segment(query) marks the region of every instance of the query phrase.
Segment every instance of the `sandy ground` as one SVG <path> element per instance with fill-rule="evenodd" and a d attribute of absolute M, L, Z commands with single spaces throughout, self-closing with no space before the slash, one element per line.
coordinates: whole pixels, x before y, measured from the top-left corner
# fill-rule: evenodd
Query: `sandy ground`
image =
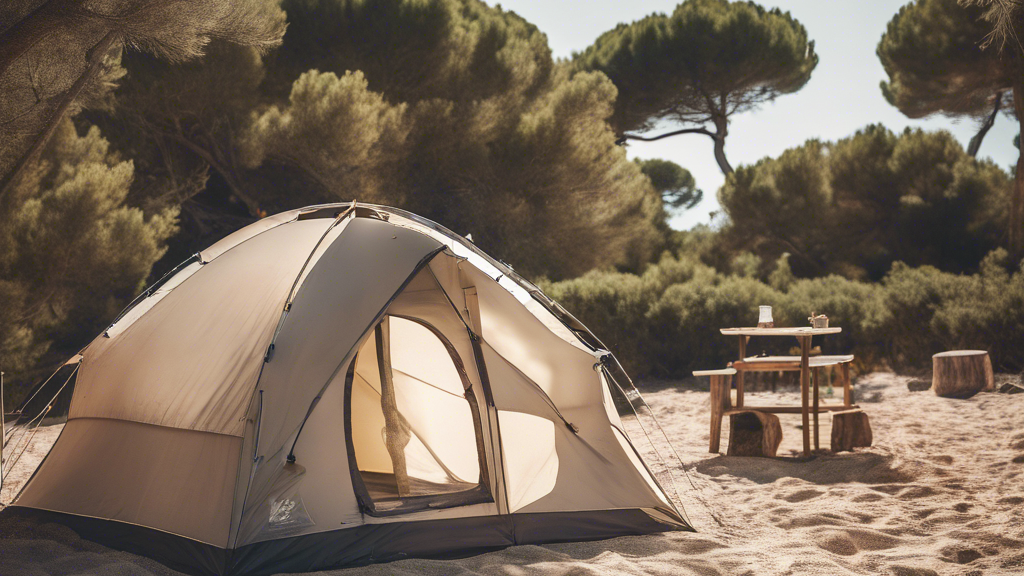
<path fill-rule="evenodd" d="M 887 574 L 898 576 L 953 575 L 1024 575 L 1024 394 L 983 393 L 965 401 L 939 398 L 930 391 L 910 392 L 907 377 L 875 372 L 856 381 L 858 401 L 871 418 L 875 446 L 852 453 L 832 454 L 823 449 L 813 460 L 744 458 L 707 454 L 709 394 L 690 382 L 644 394 L 678 452 L 688 476 L 679 475 L 678 489 L 699 532 L 620 538 L 596 542 L 517 547 L 455 561 L 412 560 L 318 574 L 343 575 L 427 574 L 536 575 L 791 575 Z M 0 576 L 87 575 L 149 576 L 178 574 L 152 561 L 92 544 L 61 526 L 0 517 Z M 782 415 L 784 434 L 780 455 L 793 455 L 801 448 L 800 416 Z M 798 403 L 796 390 L 748 394 L 748 404 Z M 829 416 L 822 417 L 822 447 L 828 447 Z M 11 487 L 5 486 L 2 501 L 7 502 Z M 56 435 L 49 429 L 37 442 Z M 45 448 L 33 448 L 37 460 Z M 727 447 L 727 429 L 721 446 Z"/>

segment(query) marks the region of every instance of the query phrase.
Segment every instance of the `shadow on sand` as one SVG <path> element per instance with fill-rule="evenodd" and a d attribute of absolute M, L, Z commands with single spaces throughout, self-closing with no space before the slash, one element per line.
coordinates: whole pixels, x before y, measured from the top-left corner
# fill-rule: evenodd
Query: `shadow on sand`
<path fill-rule="evenodd" d="M 695 470 L 710 477 L 731 476 L 745 478 L 759 484 L 771 483 L 783 478 L 796 478 L 822 485 L 842 483 L 884 484 L 912 482 L 914 477 L 898 468 L 892 455 L 864 451 L 838 454 L 829 453 L 819 454 L 810 460 L 791 458 L 762 458 L 719 456 L 702 461 L 695 466 Z"/>

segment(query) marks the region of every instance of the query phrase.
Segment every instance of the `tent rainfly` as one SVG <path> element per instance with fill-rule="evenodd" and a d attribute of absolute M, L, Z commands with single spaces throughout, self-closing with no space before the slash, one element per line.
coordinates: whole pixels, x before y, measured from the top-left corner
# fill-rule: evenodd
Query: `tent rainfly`
<path fill-rule="evenodd" d="M 404 211 L 352 202 L 290 211 L 258 221 L 195 255 L 147 291 L 83 351 L 66 427 L 9 512 L 41 515 L 70 525 L 85 538 L 149 556 L 173 568 L 202 575 L 265 574 L 311 570 L 412 557 L 462 556 L 511 545 L 584 540 L 691 528 L 630 440 L 623 424 L 630 400 L 613 377 L 610 355 L 584 326 L 505 265 L 439 225 Z"/>

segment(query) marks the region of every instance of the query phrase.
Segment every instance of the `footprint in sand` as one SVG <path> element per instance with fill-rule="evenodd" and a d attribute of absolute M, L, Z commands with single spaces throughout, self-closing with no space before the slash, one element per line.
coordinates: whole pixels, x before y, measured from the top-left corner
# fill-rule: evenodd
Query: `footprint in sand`
<path fill-rule="evenodd" d="M 893 548 L 900 545 L 900 539 L 877 531 L 858 529 L 824 531 L 815 538 L 815 542 L 820 548 L 836 554 L 847 556 L 855 554 L 862 550 L 881 550 Z"/>
<path fill-rule="evenodd" d="M 1021 454 L 1011 460 L 1012 463 L 1019 464 L 1024 463 L 1024 454 Z"/>
<path fill-rule="evenodd" d="M 983 556 L 979 551 L 971 549 L 960 550 L 955 553 L 954 560 L 959 564 L 967 564 Z"/>
<path fill-rule="evenodd" d="M 923 568 L 919 568 L 897 565 L 890 566 L 891 571 L 894 576 L 938 576 L 938 573 L 934 570 Z"/>
<path fill-rule="evenodd" d="M 876 493 L 866 493 L 854 497 L 850 501 L 859 503 L 864 502 L 875 502 L 887 498 L 884 495 Z"/>
<path fill-rule="evenodd" d="M 936 489 L 930 486 L 912 486 L 899 493 L 898 498 L 905 500 L 915 499 L 927 497 L 935 495 L 938 491 Z"/>
<path fill-rule="evenodd" d="M 812 499 L 822 495 L 825 492 L 814 489 L 804 489 L 788 494 L 775 496 L 777 498 L 792 503 L 797 503 Z"/>
<path fill-rule="evenodd" d="M 953 509 L 957 512 L 963 513 L 968 511 L 973 505 L 969 503 L 965 502 L 961 502 L 954 505 Z"/>
<path fill-rule="evenodd" d="M 912 512 L 915 517 L 923 520 L 927 518 L 940 509 L 937 508 L 929 508 L 925 509 Z"/>
<path fill-rule="evenodd" d="M 1007 498 L 1002 498 L 996 501 L 999 504 L 1017 505 L 1023 503 L 1024 503 L 1024 497 L 1005 497 Z"/>

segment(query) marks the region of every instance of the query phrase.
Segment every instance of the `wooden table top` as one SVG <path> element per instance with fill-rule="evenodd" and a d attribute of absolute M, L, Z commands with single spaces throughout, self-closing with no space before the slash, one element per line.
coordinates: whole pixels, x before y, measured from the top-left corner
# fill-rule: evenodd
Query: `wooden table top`
<path fill-rule="evenodd" d="M 841 327 L 816 328 L 806 327 L 784 327 L 768 328 L 746 327 L 740 327 L 738 328 L 720 328 L 722 335 L 752 336 L 795 336 L 793 337 L 835 334 L 842 332 Z"/>

